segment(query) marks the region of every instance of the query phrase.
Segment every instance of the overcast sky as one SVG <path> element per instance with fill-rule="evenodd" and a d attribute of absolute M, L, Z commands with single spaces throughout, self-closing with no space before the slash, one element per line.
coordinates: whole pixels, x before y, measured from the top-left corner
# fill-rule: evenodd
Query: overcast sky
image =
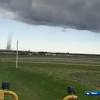
<path fill-rule="evenodd" d="M 63 26 L 75 28 L 83 30 L 90 30 L 99 31 L 100 29 L 100 0 L 0 0 L 0 16 L 7 17 L 13 19 L 19 20 L 30 24 L 43 24 L 52 25 Z"/>
<path fill-rule="evenodd" d="M 19 49 L 25 50 L 40 51 L 64 52 L 85 53 L 93 53 L 100 54 L 100 26 L 100 1 L 98 0 L 0 0 L 0 35 L 1 33 L 0 40 L 0 49 L 5 48 L 6 48 L 8 37 L 11 36 L 12 38 L 11 45 L 12 43 L 12 49 L 16 49 L 16 41 L 18 38 L 19 42 Z"/>
<path fill-rule="evenodd" d="M 12 49 L 16 49 L 16 41 L 18 38 L 19 42 L 19 49 L 22 50 L 42 51 L 59 52 L 65 52 L 82 53 L 93 53 L 100 54 L 100 37 L 99 33 L 97 33 L 89 31 L 78 30 L 69 28 L 65 29 L 60 27 L 49 26 L 43 25 L 40 26 L 36 25 L 31 25 L 20 22 L 10 20 L 3 18 L 5 19 L 0 18 L 0 35 L 1 33 L 0 40 L 0 49 L 5 49 L 6 47 L 9 36 L 13 37 L 12 38 L 11 45 L 12 43 Z"/>

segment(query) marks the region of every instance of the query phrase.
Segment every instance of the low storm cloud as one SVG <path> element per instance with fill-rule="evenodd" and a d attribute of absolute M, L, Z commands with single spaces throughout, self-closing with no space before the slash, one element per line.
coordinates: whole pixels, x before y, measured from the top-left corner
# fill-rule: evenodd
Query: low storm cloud
<path fill-rule="evenodd" d="M 22 21 L 29 24 L 45 25 L 62 26 L 74 28 L 82 30 L 100 31 L 100 0 L 0 0 L 0 16 L 6 17 L 8 18 L 17 20 Z"/>

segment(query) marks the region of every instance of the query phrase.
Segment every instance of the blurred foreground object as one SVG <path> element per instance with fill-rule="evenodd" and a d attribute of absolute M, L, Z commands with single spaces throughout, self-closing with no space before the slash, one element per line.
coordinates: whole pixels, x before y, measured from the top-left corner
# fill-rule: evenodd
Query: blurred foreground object
<path fill-rule="evenodd" d="M 9 91 L 10 85 L 11 84 L 7 82 L 3 82 L 2 85 L 2 89 L 0 91 L 0 100 L 5 100 L 5 96 L 12 96 L 13 99 L 11 100 L 18 100 L 18 97 L 16 93 L 12 91 Z"/>
<path fill-rule="evenodd" d="M 66 96 L 62 99 L 65 100 L 77 100 L 78 98 L 75 94 L 76 92 L 74 87 L 69 86 L 67 89 L 68 95 L 69 96 Z"/>

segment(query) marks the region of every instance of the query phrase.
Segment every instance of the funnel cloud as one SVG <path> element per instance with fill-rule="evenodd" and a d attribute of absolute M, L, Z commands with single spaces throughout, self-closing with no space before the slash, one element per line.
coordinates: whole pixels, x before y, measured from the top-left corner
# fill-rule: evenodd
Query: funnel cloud
<path fill-rule="evenodd" d="M 12 39 L 10 35 L 8 38 L 6 50 L 11 50 L 11 43 Z"/>
<path fill-rule="evenodd" d="M 0 0 L 0 16 L 6 17 L 8 18 L 17 20 L 22 21 L 29 24 L 46 25 L 62 26 L 67 27 L 74 28 L 82 30 L 100 31 L 100 0 Z"/>

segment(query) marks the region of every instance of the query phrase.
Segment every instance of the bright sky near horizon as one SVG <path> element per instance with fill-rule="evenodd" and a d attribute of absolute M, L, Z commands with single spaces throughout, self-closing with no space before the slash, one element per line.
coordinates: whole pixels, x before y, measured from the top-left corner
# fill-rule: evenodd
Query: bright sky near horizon
<path fill-rule="evenodd" d="M 16 40 L 19 40 L 19 49 L 22 50 L 40 51 L 57 52 L 63 52 L 80 53 L 99 54 L 100 54 L 100 34 L 94 32 L 82 30 L 78 30 L 69 28 L 64 29 L 61 27 L 48 26 L 42 25 L 31 25 L 20 22 L 14 21 L 15 20 L 10 20 L 2 18 L 0 18 L 0 49 L 5 49 L 7 44 L 7 41 L 10 34 L 12 37 L 12 49 L 16 49 Z"/>

